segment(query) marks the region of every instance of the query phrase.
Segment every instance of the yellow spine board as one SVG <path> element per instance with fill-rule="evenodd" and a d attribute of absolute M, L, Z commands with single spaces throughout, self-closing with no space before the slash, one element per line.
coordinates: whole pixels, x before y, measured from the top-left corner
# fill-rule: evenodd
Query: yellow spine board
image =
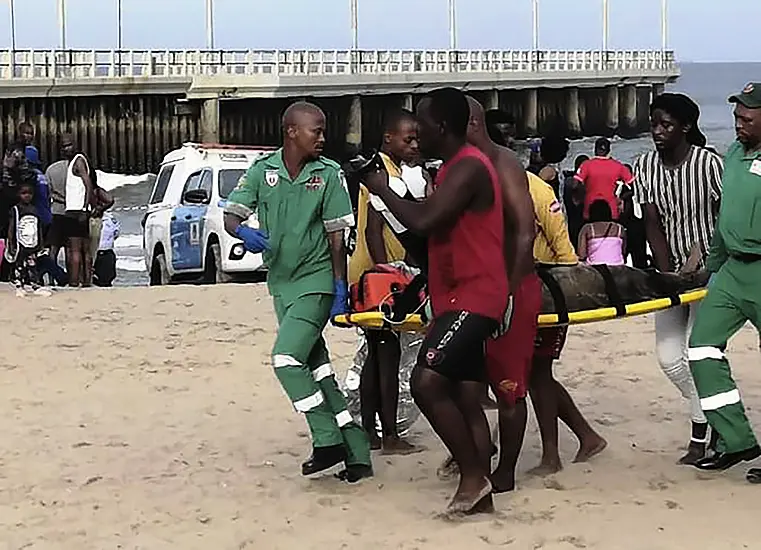
<path fill-rule="evenodd" d="M 670 298 L 663 298 L 632 304 L 625 306 L 625 316 L 618 315 L 616 308 L 610 307 L 568 313 L 569 320 L 567 324 L 582 324 L 613 319 L 647 314 L 679 305 L 685 305 L 699 301 L 705 297 L 707 289 L 698 289 L 678 296 L 677 304 Z M 382 329 L 406 332 L 415 332 L 424 330 L 426 326 L 420 315 L 409 315 L 403 322 L 395 324 L 388 323 L 381 312 L 365 312 L 339 316 L 335 317 L 335 322 L 345 325 L 362 327 L 372 329 Z M 538 326 L 554 326 L 562 324 L 557 314 L 540 314 L 538 318 Z"/>

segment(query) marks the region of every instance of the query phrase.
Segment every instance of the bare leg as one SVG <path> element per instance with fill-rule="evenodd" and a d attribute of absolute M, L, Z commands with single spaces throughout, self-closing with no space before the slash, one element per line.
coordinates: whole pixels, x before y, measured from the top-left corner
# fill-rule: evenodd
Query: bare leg
<path fill-rule="evenodd" d="M 540 431 L 542 443 L 542 457 L 540 465 L 530 472 L 535 475 L 544 475 L 562 470 L 562 463 L 559 455 L 558 442 L 558 397 L 552 372 L 552 359 L 535 357 L 533 362 L 530 380 L 530 393 Z"/>
<path fill-rule="evenodd" d="M 368 353 L 360 375 L 360 404 L 362 425 L 369 437 L 372 450 L 377 450 L 381 448 L 381 440 L 377 433 L 376 424 L 377 414 L 381 407 L 378 376 L 377 331 L 366 331 L 366 337 Z"/>
<path fill-rule="evenodd" d="M 484 467 L 484 461 L 480 454 L 468 421 L 453 398 L 456 384 L 431 369 L 418 365 L 413 372 L 411 388 L 414 399 L 459 466 L 461 475 L 458 488 L 446 511 L 453 513 L 470 513 L 485 498 L 491 494 L 491 484 L 488 478 L 488 471 Z M 480 408 L 480 401 L 473 404 L 467 404 L 467 409 L 477 408 L 483 412 Z M 467 396 L 461 395 L 461 400 L 467 400 Z M 488 425 L 486 431 L 488 439 Z"/>
<path fill-rule="evenodd" d="M 515 484 L 515 472 L 518 460 L 523 443 L 527 421 L 527 407 L 525 398 L 518 399 L 513 409 L 503 404 L 499 405 L 499 422 L 500 456 L 498 465 L 491 477 L 494 493 L 500 493 L 514 490 Z"/>
<path fill-rule="evenodd" d="M 484 384 L 476 382 L 462 382 L 457 385 L 456 392 L 456 403 L 469 426 L 485 471 L 490 471 L 490 466 L 493 447 L 489 425 L 481 402 L 484 391 Z"/>
<path fill-rule="evenodd" d="M 69 275 L 69 286 L 74 287 L 79 287 L 81 282 L 82 264 L 81 249 L 82 251 L 82 239 L 73 237 L 67 241 L 66 254 L 67 268 Z"/>
<path fill-rule="evenodd" d="M 383 454 L 394 455 L 403 455 L 416 453 L 422 451 L 423 447 L 415 446 L 400 438 L 398 434 L 397 421 L 399 394 L 399 373 L 401 353 L 399 337 L 391 332 L 385 332 L 380 335 L 377 347 L 378 371 L 380 390 L 380 413 L 383 436 Z"/>
<path fill-rule="evenodd" d="M 579 411 L 572 398 L 564 387 L 558 381 L 554 380 L 556 391 L 558 405 L 559 417 L 572 431 L 579 441 L 579 449 L 573 462 L 575 463 L 587 461 L 604 450 L 607 446 L 607 441 L 597 433 Z"/>
<path fill-rule="evenodd" d="M 81 239 L 81 251 L 82 287 L 88 287 L 92 286 L 93 262 L 91 251 L 89 238 Z"/>

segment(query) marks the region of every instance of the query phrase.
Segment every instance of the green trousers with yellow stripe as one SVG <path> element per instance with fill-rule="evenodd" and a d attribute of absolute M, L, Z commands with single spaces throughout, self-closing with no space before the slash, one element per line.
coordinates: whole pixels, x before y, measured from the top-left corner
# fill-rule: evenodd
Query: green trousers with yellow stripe
<path fill-rule="evenodd" d="M 730 258 L 714 277 L 706 297 L 700 305 L 690 337 L 688 355 L 693 376 L 698 392 L 702 408 L 711 426 L 719 434 L 718 451 L 731 453 L 746 450 L 758 444 L 745 412 L 739 391 L 732 377 L 728 360 L 725 354 L 728 340 L 742 328 L 746 321 L 750 321 L 757 329 L 761 328 L 761 262 L 745 263 Z"/>
<path fill-rule="evenodd" d="M 307 294 L 290 301 L 275 296 L 274 305 L 279 327 L 272 354 L 274 370 L 279 381 L 297 411 L 304 414 L 310 429 L 314 448 L 343 444 L 347 451 L 347 465 L 371 465 L 369 441 L 363 429 L 355 423 L 347 408 L 346 401 L 337 384 L 327 348 L 322 333 L 328 321 L 333 297 L 326 294 Z"/>

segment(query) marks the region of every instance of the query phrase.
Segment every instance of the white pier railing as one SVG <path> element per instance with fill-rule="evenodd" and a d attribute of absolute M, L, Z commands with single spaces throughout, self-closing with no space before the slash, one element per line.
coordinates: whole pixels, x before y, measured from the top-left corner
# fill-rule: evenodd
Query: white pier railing
<path fill-rule="evenodd" d="M 565 72 L 631 73 L 660 71 L 667 74 L 677 71 L 673 52 L 646 50 L 612 51 L 578 51 L 478 50 L 458 51 L 436 50 L 390 50 L 368 51 L 336 50 L 241 50 L 219 51 L 189 50 L 0 50 L 0 79 L 67 79 L 135 77 L 184 77 L 226 75 L 250 75 L 297 76 L 362 74 L 366 75 L 403 74 L 526 72 L 532 71 Z"/>

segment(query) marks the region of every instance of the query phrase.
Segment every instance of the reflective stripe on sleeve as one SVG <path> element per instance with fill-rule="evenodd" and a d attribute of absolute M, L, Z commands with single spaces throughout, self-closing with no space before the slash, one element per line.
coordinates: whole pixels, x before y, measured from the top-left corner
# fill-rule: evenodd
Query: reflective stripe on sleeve
<path fill-rule="evenodd" d="M 324 226 L 326 231 L 330 233 L 341 230 L 347 229 L 353 226 L 355 222 L 353 214 L 349 214 L 338 218 L 324 221 Z"/>

